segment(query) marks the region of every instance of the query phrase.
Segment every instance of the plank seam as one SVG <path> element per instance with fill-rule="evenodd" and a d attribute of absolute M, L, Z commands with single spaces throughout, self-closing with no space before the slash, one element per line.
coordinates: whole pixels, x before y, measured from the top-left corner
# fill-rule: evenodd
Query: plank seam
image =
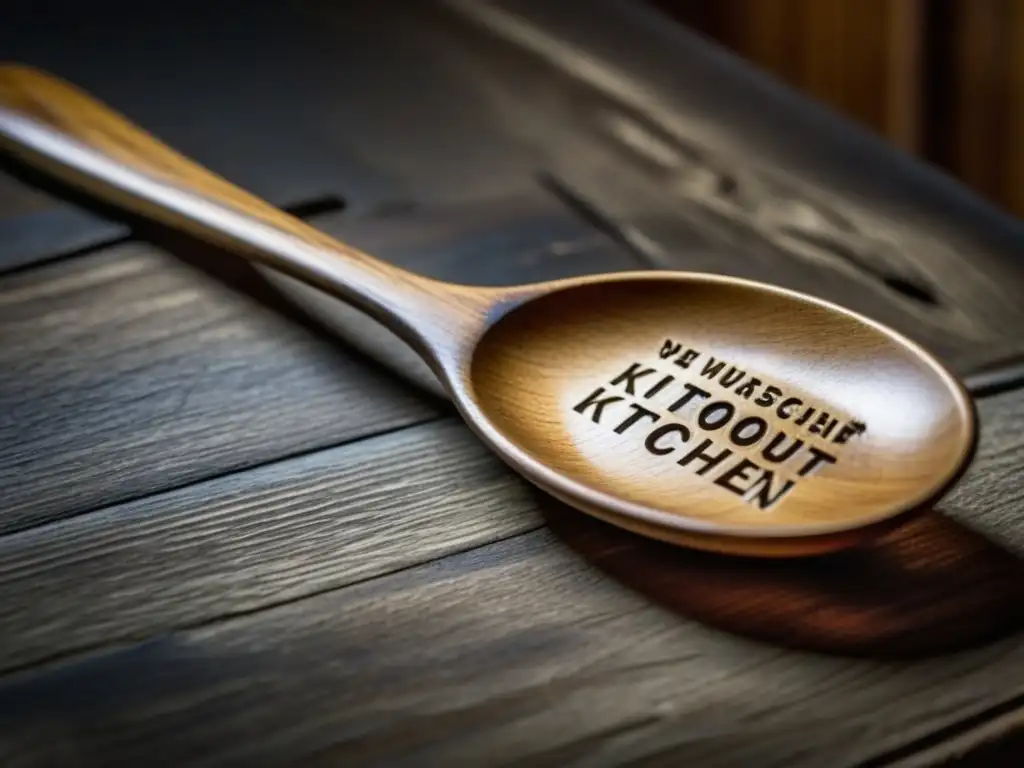
<path fill-rule="evenodd" d="M 69 514 L 22 528 L 17 528 L 0 533 L 0 541 L 5 538 L 60 525 L 77 518 L 130 504 L 155 498 L 201 484 L 270 467 L 281 463 L 356 444 L 365 441 L 382 437 L 452 418 L 446 414 L 419 419 L 399 426 L 366 433 L 355 437 L 306 449 L 278 455 L 271 459 L 236 467 L 184 482 L 162 487 L 154 492 L 125 497 L 114 502 L 92 507 L 87 507 Z"/>
<path fill-rule="evenodd" d="M 8 267 L 0 267 L 0 277 L 6 278 L 28 273 L 34 270 L 52 266 L 81 257 L 86 257 L 101 251 L 140 241 L 131 233 L 123 235 L 105 239 L 66 251 L 59 251 L 53 254 Z"/>
<path fill-rule="evenodd" d="M 1018 713 L 1024 714 L 1024 693 L 1020 693 L 1010 698 L 991 706 L 912 741 L 877 755 L 857 764 L 857 768 L 884 768 L 901 765 L 926 751 L 931 752 L 941 758 L 944 751 L 943 746 L 954 748 L 957 742 L 966 742 L 972 746 L 997 743 L 1001 737 L 985 738 L 987 727 L 994 721 Z M 971 738 L 971 733 L 977 733 L 977 738 Z"/>
<path fill-rule="evenodd" d="M 164 244 L 145 236 L 143 232 L 138 232 L 128 219 L 110 216 L 103 216 L 108 222 L 116 224 L 124 230 L 123 234 L 99 239 L 82 246 L 65 251 L 58 251 L 9 267 L 0 267 L 0 277 L 13 276 L 30 272 L 35 269 L 53 266 L 80 257 L 85 257 L 106 249 L 118 247 L 132 243 L 144 244 L 157 249 L 170 252 Z M 346 210 L 343 198 L 337 195 L 330 194 L 299 201 L 290 205 L 283 206 L 282 210 L 315 225 L 320 221 L 329 220 Z M 90 213 L 97 212 L 85 210 Z"/>
<path fill-rule="evenodd" d="M 426 567 L 446 559 L 535 534 L 546 527 L 541 523 L 526 529 L 406 564 L 375 574 L 358 578 L 340 585 L 321 588 L 304 594 L 266 603 L 255 608 L 232 611 L 213 618 L 182 624 L 158 633 L 136 636 L 128 636 L 112 642 L 87 644 L 70 651 L 50 655 L 25 664 L 12 666 L 0 672 L 0 685 L 5 685 L 23 675 L 43 674 L 66 663 L 75 663 L 103 653 L 140 646 L 161 638 L 208 628 L 325 595 L 398 575 L 404 572 Z"/>

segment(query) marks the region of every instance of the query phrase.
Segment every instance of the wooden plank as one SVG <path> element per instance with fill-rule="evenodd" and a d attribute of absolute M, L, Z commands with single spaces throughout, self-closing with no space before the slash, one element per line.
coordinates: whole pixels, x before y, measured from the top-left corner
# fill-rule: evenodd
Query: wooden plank
<path fill-rule="evenodd" d="M 535 0 L 444 0 L 443 5 L 466 27 L 458 44 L 477 55 L 480 73 L 502 97 L 505 113 L 538 146 L 548 134 L 572 136 L 572 152 L 551 153 L 547 167 L 610 217 L 644 238 L 665 268 L 703 270 L 759 279 L 816 295 L 880 320 L 930 348 L 962 375 L 1024 353 L 1024 310 L 1014 289 L 1024 280 L 1024 269 L 1010 246 L 1022 235 L 1019 223 L 980 202 L 870 133 L 801 101 L 794 92 L 769 86 L 686 31 L 639 4 L 610 0 L 546 3 Z M 507 84 L 508 71 L 517 72 L 514 88 Z M 490 41 L 479 38 L 480 29 L 492 35 Z"/>
<path fill-rule="evenodd" d="M 1024 4 L 1017 0 L 953 0 L 945 5 L 941 31 L 948 55 L 939 65 L 943 115 L 947 116 L 937 158 L 958 177 L 988 199 L 1018 217 L 1024 214 L 1024 201 L 1019 190 L 1024 177 L 1024 161 L 1017 139 L 1024 121 L 1024 59 L 1020 53 L 1024 39 Z"/>
<path fill-rule="evenodd" d="M 440 408 L 330 339 L 285 310 L 262 303 L 273 298 L 244 271 L 232 276 L 246 293 L 155 248 L 128 243 L 86 257 L 7 276 L 0 283 L 0 532 L 9 532 L 129 498 L 433 418 Z M 193 257 L 215 261 L 218 254 L 195 251 Z"/>
<path fill-rule="evenodd" d="M 40 261 L 83 250 L 126 237 L 129 231 L 124 224 L 110 220 L 104 220 L 80 208 L 60 205 L 57 199 L 13 177 L 0 168 L 0 273 Z M 0 157 L 0 164 L 7 160 Z"/>
<path fill-rule="evenodd" d="M 679 603 L 669 607 L 653 594 L 705 593 L 710 557 L 662 547 L 596 524 L 582 539 L 557 521 L 584 517 L 554 505 L 547 528 L 293 602 L 6 677 L 0 689 L 0 759 L 6 767 L 57 763 L 174 765 L 387 764 L 675 765 L 852 766 L 1024 693 L 1024 646 L 1019 635 L 954 654 L 898 661 L 808 653 L 724 632 L 697 620 Z M 98 544 L 107 568 L 121 571 L 106 589 L 139 590 L 131 597 L 107 597 L 98 610 L 140 615 L 155 569 L 139 560 L 160 560 L 170 574 L 197 560 L 213 525 L 224 526 L 210 558 L 225 557 L 224 569 L 205 566 L 179 596 L 166 586 L 160 600 L 173 606 L 200 599 L 257 606 L 262 588 L 237 596 L 242 579 L 226 576 L 231 567 L 276 570 L 288 584 L 334 571 L 357 542 L 334 557 L 331 543 L 352 536 L 369 552 L 383 546 L 373 511 L 366 515 L 367 539 L 353 529 L 312 545 L 288 544 L 306 506 L 324 522 L 323 495 L 311 492 L 289 509 L 282 528 L 264 517 L 264 535 L 282 548 L 261 544 L 260 525 L 235 527 L 247 514 L 245 500 L 204 514 L 200 536 L 182 526 L 143 536 L 140 529 L 161 517 L 141 510 L 118 544 L 113 524 Z M 933 605 L 967 600 L 993 586 L 969 572 L 991 562 L 996 544 L 949 551 L 930 539 L 846 558 L 784 566 L 712 557 L 755 611 L 787 602 L 775 583 L 758 593 L 758 581 L 772 573 L 803 570 L 804 585 L 817 602 L 798 611 L 838 625 L 849 619 L 867 596 L 850 592 L 850 582 L 869 566 L 882 586 L 874 599 L 929 578 L 928 570 L 965 575 L 960 595 L 931 594 Z M 944 509 L 1020 555 L 1024 520 L 1015 514 L 1014 473 L 1024 458 L 1024 390 L 985 400 L 981 405 L 985 426 L 978 462 Z M 428 460 L 389 489 L 395 510 L 415 510 L 429 497 L 445 508 L 462 479 L 445 488 L 450 469 L 421 480 L 432 464 Z M 636 569 L 653 556 L 661 571 L 644 587 L 617 579 L 607 563 L 632 551 Z M 461 533 L 453 511 L 416 513 L 424 537 Z M 53 598 L 72 614 L 53 630 L 96 621 L 81 593 L 75 601 Z M 68 585 L 90 573 L 85 554 L 62 577 Z M 509 487 L 497 472 L 485 494 L 505 499 Z M 910 608 L 923 614 L 931 606 L 881 605 L 881 617 Z M 247 567 L 247 546 L 228 544 L 230 530 L 255 549 Z M 33 550 L 37 570 L 57 552 Z M 159 551 L 134 550 L 146 541 L 159 543 Z M 510 517 L 530 515 L 516 500 Z M 1019 560 L 1015 562 L 1012 584 L 1021 585 Z"/>
<path fill-rule="evenodd" d="M 54 200 L 43 193 L 35 190 L 22 183 L 7 173 L 0 171 L 0 221 L 8 217 L 17 217 L 36 213 L 47 210 L 54 205 Z"/>
<path fill-rule="evenodd" d="M 757 67 L 762 68 L 883 135 L 894 144 L 913 153 L 919 148 L 919 118 L 922 84 L 920 55 L 925 18 L 920 0 L 758 0 L 720 0 L 709 10 L 708 4 L 691 0 L 658 0 L 654 4 L 738 53 Z"/>
<path fill-rule="evenodd" d="M 538 187 L 530 193 L 451 206 L 418 206 L 394 216 L 368 217 L 347 222 L 341 232 L 346 241 L 393 264 L 438 279 L 477 285 L 509 285 L 564 278 L 582 274 L 644 269 L 650 266 L 610 237 L 588 226 L 583 218 L 573 214 L 557 197 Z M 377 321 L 321 291 L 266 267 L 260 270 L 273 285 L 311 317 L 352 346 L 427 392 L 445 399 L 449 396 L 435 375 L 414 350 Z"/>
<path fill-rule="evenodd" d="M 175 147 L 225 177 L 283 207 L 329 194 L 344 197 L 353 209 L 364 211 L 382 202 L 403 199 L 434 202 L 498 197 L 530 187 L 537 160 L 493 113 L 435 28 L 423 24 L 424 4 L 387 0 L 355 6 L 303 0 L 263 3 L 240 13 L 198 0 L 179 0 L 174 15 L 144 7 L 128 17 L 110 4 L 68 8 L 51 24 L 37 6 L 5 9 L 0 38 L 4 58 L 39 66 L 82 85 Z M 0 254 L 0 269 L 52 257 L 55 251 L 92 238 L 109 225 L 63 203 L 35 219 L 63 229 L 36 229 L 34 221 L 7 220 L 0 209 Z M 123 41 L 132 40 L 131 77 L 126 76 Z M 84 26 L 93 31 L 85 38 L 76 33 Z"/>
<path fill-rule="evenodd" d="M 536 528 L 542 523 L 527 487 L 494 459 L 457 419 L 451 418 L 209 481 L 43 527 L 0 538 L 0 601 L 4 614 L 4 642 L 0 650 L 0 671 L 84 648 L 142 638 L 160 632 L 248 612 L 336 588 Z"/>
<path fill-rule="evenodd" d="M 448 409 L 444 403 L 429 401 L 372 362 L 377 336 L 353 333 L 350 344 L 338 343 L 239 260 L 160 233 L 159 238 L 176 257 L 151 246 L 131 242 L 90 256 L 0 278 L 0 484 L 4 484 L 0 532 L 8 532 L 222 473 L 421 421 Z M 435 276 L 459 273 L 471 282 L 544 279 L 589 271 L 637 268 L 632 257 L 571 215 L 557 200 L 538 189 L 530 194 L 460 206 L 415 208 L 352 222 L 339 213 L 316 217 L 316 225 L 396 262 Z M 397 368 L 415 382 L 433 378 L 410 352 Z M 345 315 L 348 329 L 375 324 L 353 309 Z"/>

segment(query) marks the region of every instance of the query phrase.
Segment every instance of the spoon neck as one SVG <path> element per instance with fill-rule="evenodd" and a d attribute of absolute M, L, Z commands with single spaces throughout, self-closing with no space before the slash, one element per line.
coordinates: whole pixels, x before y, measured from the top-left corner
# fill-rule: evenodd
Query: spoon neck
<path fill-rule="evenodd" d="M 316 287 L 364 312 L 410 345 L 436 369 L 448 370 L 465 358 L 480 332 L 487 326 L 490 315 L 506 293 L 498 289 L 446 283 L 393 266 L 324 235 L 324 243 L 312 242 L 306 238 L 291 238 L 286 232 L 284 238 L 260 239 L 253 245 L 264 263 Z"/>
<path fill-rule="evenodd" d="M 136 198 L 159 200 L 157 210 L 164 218 L 175 212 L 180 218 L 176 225 L 203 239 L 214 242 L 248 259 L 312 286 L 364 312 L 412 346 L 427 362 L 446 369 L 484 327 L 489 310 L 500 297 L 501 291 L 442 282 L 393 266 L 338 240 L 308 223 L 272 208 L 237 208 L 228 200 L 193 196 L 190 192 L 161 184 Z"/>

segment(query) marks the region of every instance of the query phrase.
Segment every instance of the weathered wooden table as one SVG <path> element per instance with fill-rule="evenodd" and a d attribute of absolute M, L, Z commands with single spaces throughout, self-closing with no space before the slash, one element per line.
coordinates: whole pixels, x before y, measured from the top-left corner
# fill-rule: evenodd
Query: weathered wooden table
<path fill-rule="evenodd" d="M 978 458 L 960 487 L 916 525 L 864 551 L 793 563 L 740 561 L 656 545 L 590 520 L 534 492 L 477 444 L 408 350 L 366 320 L 207 246 L 126 222 L 28 178 L 0 177 L 0 766 L 212 765 L 921 765 L 954 758 L 976 765 L 1019 764 L 1024 718 L 1024 508 L 1024 274 L 1022 225 L 630 2 L 507 2 L 156 4 L 133 17 L 94 2 L 50 16 L 36 3 L 0 22 L 0 52 L 77 81 L 211 168 L 391 261 L 452 279 L 493 284 L 620 268 L 698 268 L 762 278 L 834 299 L 889 323 L 935 349 L 977 393 L 983 428 Z"/>

